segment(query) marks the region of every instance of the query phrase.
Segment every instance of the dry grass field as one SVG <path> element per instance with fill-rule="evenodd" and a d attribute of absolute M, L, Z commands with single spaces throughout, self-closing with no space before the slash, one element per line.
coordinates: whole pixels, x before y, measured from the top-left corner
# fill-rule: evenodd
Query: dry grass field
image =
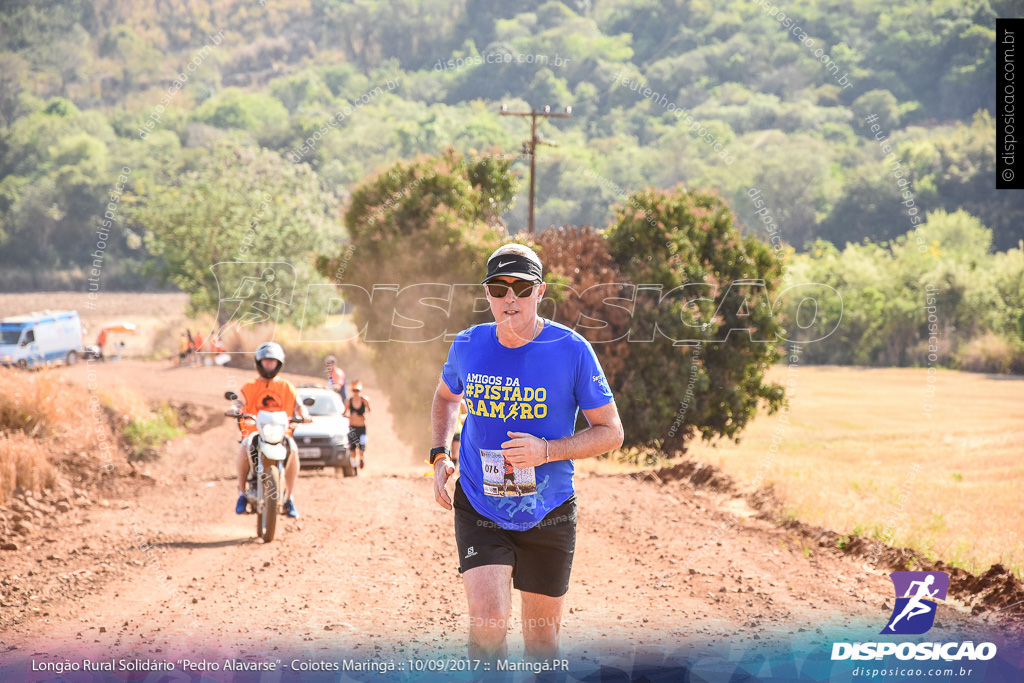
<path fill-rule="evenodd" d="M 1024 576 L 1024 378 L 937 370 L 934 397 L 927 399 L 928 369 L 813 367 L 788 368 L 774 367 L 769 377 L 781 383 L 791 381 L 789 412 L 757 417 L 742 436 L 741 444 L 694 444 L 690 456 L 719 466 L 748 486 L 772 484 L 793 517 L 846 534 L 854 533 L 917 549 L 929 556 L 977 572 L 999 561 Z"/>

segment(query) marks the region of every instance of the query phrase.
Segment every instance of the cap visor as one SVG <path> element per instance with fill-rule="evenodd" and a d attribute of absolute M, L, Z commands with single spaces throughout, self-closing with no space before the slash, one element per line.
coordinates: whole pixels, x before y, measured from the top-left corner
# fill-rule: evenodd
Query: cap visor
<path fill-rule="evenodd" d="M 480 283 L 485 284 L 494 279 L 500 277 L 511 277 L 534 282 L 540 282 L 535 275 L 519 272 L 501 272 L 490 276 Z"/>

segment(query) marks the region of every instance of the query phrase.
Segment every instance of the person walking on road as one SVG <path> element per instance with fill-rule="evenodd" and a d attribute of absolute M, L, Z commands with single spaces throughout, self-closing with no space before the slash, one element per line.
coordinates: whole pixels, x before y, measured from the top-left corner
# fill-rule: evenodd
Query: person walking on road
<path fill-rule="evenodd" d="M 434 498 L 442 508 L 454 511 L 455 536 L 469 613 L 469 657 L 496 658 L 506 654 L 507 626 L 511 611 L 511 585 L 521 593 L 524 644 L 527 658 L 549 658 L 557 655 L 560 626 L 575 548 L 577 518 L 573 460 L 596 456 L 620 447 L 624 432 L 611 391 L 593 349 L 583 337 L 563 325 L 538 317 L 537 308 L 545 292 L 540 258 L 526 245 L 506 244 L 489 257 L 484 284 L 494 323 L 475 326 L 459 333 L 450 348 L 432 404 L 432 447 L 429 458 L 434 468 Z M 446 484 L 455 471 L 449 451 L 461 400 L 465 399 L 469 413 L 461 434 L 460 476 L 450 497 Z M 505 460 L 514 468 L 515 496 L 506 485 Z M 574 434 L 577 411 L 582 410 L 590 426 Z"/>

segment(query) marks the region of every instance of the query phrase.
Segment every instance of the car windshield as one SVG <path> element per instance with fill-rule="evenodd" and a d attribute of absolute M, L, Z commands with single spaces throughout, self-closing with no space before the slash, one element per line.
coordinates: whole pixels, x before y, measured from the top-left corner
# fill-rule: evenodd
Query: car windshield
<path fill-rule="evenodd" d="M 340 415 L 343 411 L 343 407 L 338 395 L 332 393 L 328 394 L 321 394 L 319 393 L 311 396 L 315 399 L 315 404 L 307 408 L 311 416 L 331 416 Z"/>

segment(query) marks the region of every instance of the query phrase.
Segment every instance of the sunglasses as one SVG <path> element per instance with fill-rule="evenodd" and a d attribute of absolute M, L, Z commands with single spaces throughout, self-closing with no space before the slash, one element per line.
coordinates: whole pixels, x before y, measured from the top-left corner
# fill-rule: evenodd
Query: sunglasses
<path fill-rule="evenodd" d="M 490 296 L 497 298 L 504 298 L 507 294 L 508 290 L 511 288 L 516 298 L 522 298 L 530 296 L 537 283 L 525 280 L 516 280 L 511 283 L 496 281 L 486 283 L 485 286 Z"/>

